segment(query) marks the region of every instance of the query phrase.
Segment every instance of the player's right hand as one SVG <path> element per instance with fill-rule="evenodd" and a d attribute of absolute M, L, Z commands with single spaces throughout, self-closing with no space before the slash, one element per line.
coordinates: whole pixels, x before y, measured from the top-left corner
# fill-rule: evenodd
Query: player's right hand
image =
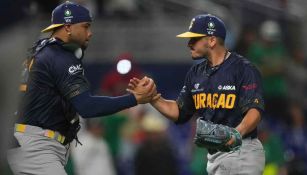
<path fill-rule="evenodd" d="M 153 80 L 152 79 L 145 76 L 145 77 L 140 80 L 136 78 L 131 79 L 129 83 L 127 91 L 131 93 L 135 96 L 136 99 L 138 104 L 143 104 L 151 102 L 153 100 L 157 100 L 162 95 L 157 93 L 156 86 Z"/>

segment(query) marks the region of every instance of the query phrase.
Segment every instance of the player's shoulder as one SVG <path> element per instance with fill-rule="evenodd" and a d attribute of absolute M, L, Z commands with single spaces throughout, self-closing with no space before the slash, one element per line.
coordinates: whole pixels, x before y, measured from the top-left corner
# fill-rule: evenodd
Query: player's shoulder
<path fill-rule="evenodd" d="M 236 53 L 232 53 L 232 57 L 233 55 L 235 58 L 234 64 L 234 68 L 238 74 L 238 75 L 242 76 L 244 74 L 256 74 L 260 76 L 261 76 L 260 72 L 256 66 L 247 58 L 241 55 Z"/>
<path fill-rule="evenodd" d="M 77 59 L 75 55 L 70 51 L 66 50 L 61 44 L 61 43 L 56 42 L 52 42 L 42 47 L 40 46 L 39 45 L 37 51 L 34 56 L 36 64 L 35 64 L 37 68 L 46 69 L 50 71 L 50 72 L 57 73 L 61 74 L 62 72 L 66 72 L 70 70 L 72 68 L 77 70 L 81 69 L 82 65 L 82 64 L 81 60 Z"/>
<path fill-rule="evenodd" d="M 37 59 L 41 59 L 43 61 L 53 61 L 57 60 L 58 61 L 71 61 L 78 60 L 72 51 L 65 49 L 63 42 L 57 39 L 53 38 L 45 38 L 47 39 L 42 39 L 38 41 L 32 49 L 33 49 L 33 54 Z"/>
<path fill-rule="evenodd" d="M 233 57 L 235 57 L 235 62 L 233 62 L 239 66 L 248 66 L 252 65 L 251 61 L 247 58 L 235 52 L 232 52 L 231 55 Z"/>
<path fill-rule="evenodd" d="M 247 58 L 237 53 L 233 52 L 232 52 L 231 56 L 235 57 L 234 66 L 238 69 L 257 69 L 255 65 Z"/>
<path fill-rule="evenodd" d="M 74 57 L 73 53 L 72 53 L 62 48 L 62 46 L 57 44 L 53 44 L 44 48 L 39 54 L 41 54 L 41 58 L 40 56 L 37 61 L 40 62 L 43 67 L 47 68 L 50 72 L 56 76 L 61 76 L 65 74 L 77 71 L 83 70 L 83 66 L 81 61 Z"/>
<path fill-rule="evenodd" d="M 42 51 L 38 53 L 38 57 L 44 57 L 44 58 L 49 60 L 50 61 L 55 61 L 66 62 L 77 61 L 77 60 L 72 52 L 69 51 L 64 49 L 60 44 L 51 44 L 47 46 L 42 50 Z"/>

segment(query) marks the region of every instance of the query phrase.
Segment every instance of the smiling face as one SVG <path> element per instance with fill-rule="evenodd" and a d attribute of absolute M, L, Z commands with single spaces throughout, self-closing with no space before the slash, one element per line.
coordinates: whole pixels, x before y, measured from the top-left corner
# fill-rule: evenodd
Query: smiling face
<path fill-rule="evenodd" d="M 66 30 L 69 34 L 69 42 L 72 42 L 77 44 L 81 46 L 81 48 L 85 50 L 87 47 L 90 39 L 92 35 L 91 28 L 90 30 L 91 23 L 87 22 L 81 22 L 83 23 L 78 23 L 70 25 L 65 26 Z"/>

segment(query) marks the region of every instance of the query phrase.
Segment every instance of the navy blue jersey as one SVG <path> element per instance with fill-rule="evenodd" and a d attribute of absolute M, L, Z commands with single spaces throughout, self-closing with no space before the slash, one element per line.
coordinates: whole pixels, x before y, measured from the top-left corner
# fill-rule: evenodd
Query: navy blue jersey
<path fill-rule="evenodd" d="M 27 82 L 18 112 L 18 123 L 27 124 L 42 127 L 40 128 L 55 130 L 65 135 L 70 125 L 69 121 L 76 116 L 76 112 L 70 102 L 71 98 L 84 92 L 89 90 L 89 85 L 84 75 L 83 66 L 81 60 L 76 57 L 74 53 L 64 48 L 63 44 L 60 40 L 51 39 L 42 41 L 34 48 L 38 51 L 33 55 L 33 60 L 30 64 Z"/>
<path fill-rule="evenodd" d="M 180 115 L 178 123 L 184 123 L 189 120 L 193 116 L 201 117 L 205 120 L 208 120 L 218 124 L 226 125 L 232 127 L 237 127 L 240 123 L 249 109 L 254 108 L 258 109 L 262 113 L 264 109 L 264 104 L 261 80 L 261 76 L 258 70 L 246 59 L 235 53 L 231 53 L 229 57 L 222 64 L 217 67 L 210 67 L 207 60 L 192 67 L 187 74 L 184 85 L 177 100 L 180 111 Z M 247 135 L 248 136 L 256 137 L 257 133 L 256 129 Z"/>

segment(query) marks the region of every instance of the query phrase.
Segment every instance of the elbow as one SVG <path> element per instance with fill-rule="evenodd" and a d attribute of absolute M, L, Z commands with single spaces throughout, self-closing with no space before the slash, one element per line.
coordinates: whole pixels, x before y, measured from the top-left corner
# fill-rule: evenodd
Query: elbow
<path fill-rule="evenodd" d="M 193 116 L 188 116 L 181 114 L 180 116 L 179 114 L 177 118 L 174 118 L 174 120 L 175 124 L 179 125 L 180 124 L 184 124 L 189 121 L 189 119 Z"/>
<path fill-rule="evenodd" d="M 84 119 L 91 118 L 91 116 L 87 114 L 83 113 L 79 113 L 79 112 L 77 113 Z"/>
<path fill-rule="evenodd" d="M 83 118 L 88 119 L 86 118 L 91 118 L 100 117 L 112 114 L 113 114 L 117 111 L 106 110 L 102 110 L 98 108 L 96 109 L 94 109 L 89 106 L 85 106 L 83 107 L 82 107 L 78 109 L 77 110 L 78 114 Z"/>
<path fill-rule="evenodd" d="M 256 118 L 257 125 L 261 120 L 262 118 L 262 111 L 260 109 L 256 108 L 252 108 L 251 110 L 250 108 L 251 113 L 253 113 Z"/>
<path fill-rule="evenodd" d="M 171 118 L 172 121 L 176 123 L 177 122 L 178 122 L 180 117 L 179 112 L 179 111 L 175 113 L 174 113 Z"/>
<path fill-rule="evenodd" d="M 89 92 L 85 92 L 71 99 L 71 103 L 76 112 L 83 118 L 90 118 L 91 116 L 90 114 L 91 110 L 90 96 Z"/>
<path fill-rule="evenodd" d="M 83 118 L 86 119 L 87 118 L 91 118 L 92 116 L 89 112 L 89 111 L 84 108 L 78 108 L 80 109 L 76 109 L 77 113 Z"/>
<path fill-rule="evenodd" d="M 177 123 L 180 118 L 179 110 L 175 111 L 177 110 L 170 110 L 170 111 L 162 113 L 165 117 L 174 122 Z M 173 112 L 170 112 L 171 111 Z"/>
<path fill-rule="evenodd" d="M 179 119 L 179 116 L 173 115 L 172 116 L 168 116 L 169 119 L 174 122 L 177 123 Z"/>
<path fill-rule="evenodd" d="M 94 112 L 91 108 L 89 104 L 91 103 L 89 103 L 84 101 L 79 103 L 78 103 L 74 105 L 74 107 L 77 113 L 83 118 L 89 118 L 93 117 L 94 114 L 92 113 Z"/>

